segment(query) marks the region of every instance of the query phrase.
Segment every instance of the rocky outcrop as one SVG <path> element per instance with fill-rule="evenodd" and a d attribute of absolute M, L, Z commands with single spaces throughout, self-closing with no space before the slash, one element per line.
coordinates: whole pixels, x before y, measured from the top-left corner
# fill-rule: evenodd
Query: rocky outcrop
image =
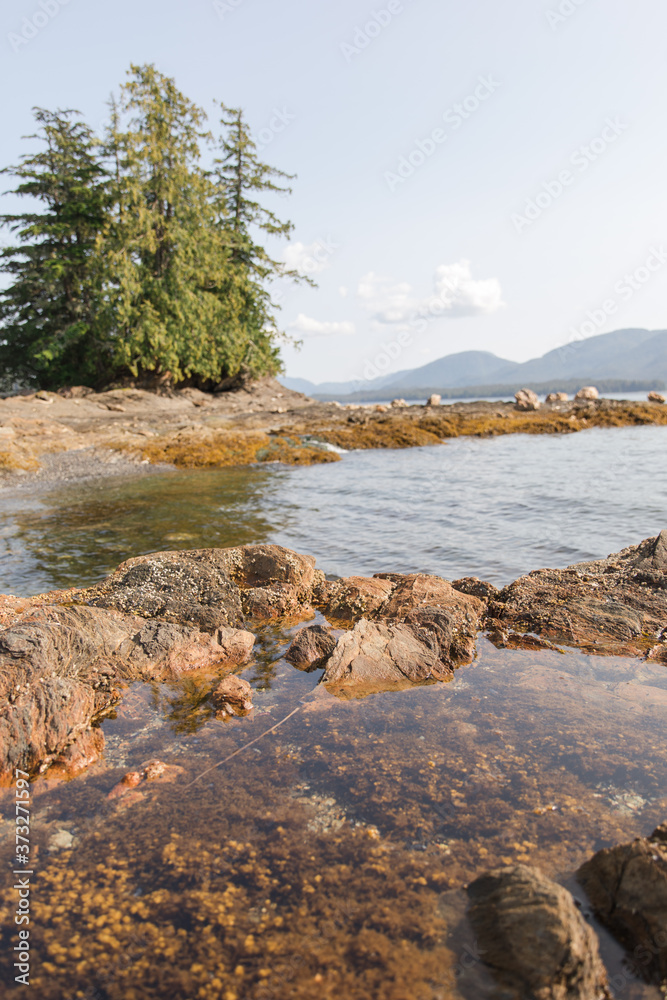
<path fill-rule="evenodd" d="M 578 870 L 578 877 L 598 917 L 631 953 L 631 963 L 636 972 L 644 978 L 659 983 L 667 980 L 667 824 L 657 828 L 649 838 L 637 838 L 631 843 L 601 850 Z"/>
<path fill-rule="evenodd" d="M 59 757 L 61 770 L 88 753 L 81 748 L 65 751 L 89 730 L 90 722 L 108 711 L 120 699 L 122 686 L 129 681 L 174 679 L 185 672 L 212 667 L 231 668 L 250 659 L 255 638 L 250 632 L 228 628 L 217 629 L 214 633 L 101 608 L 72 606 L 49 606 L 33 609 L 0 635 L 0 775 L 17 766 L 30 771 Z"/>
<path fill-rule="evenodd" d="M 286 660 L 298 669 L 308 671 L 315 669 L 323 665 L 333 652 L 336 647 L 336 640 L 328 629 L 320 625 L 303 628 L 298 632 L 285 656 Z"/>
<path fill-rule="evenodd" d="M 517 865 L 483 874 L 468 887 L 469 905 L 468 914 L 482 959 L 496 979 L 503 1000 L 606 1000 L 610 997 L 605 970 L 600 959 L 596 935 L 583 919 L 570 893 L 534 868 Z"/>
<path fill-rule="evenodd" d="M 536 393 L 532 390 L 528 388 L 524 388 L 515 393 L 515 408 L 520 411 L 535 411 L 539 409 L 541 405 L 540 401 Z"/>
<path fill-rule="evenodd" d="M 229 670 L 250 660 L 255 636 L 241 627 L 245 617 L 255 620 L 313 616 L 310 603 L 313 587 L 321 583 L 324 575 L 315 569 L 315 560 L 272 544 L 185 552 L 161 552 L 128 560 L 103 582 L 85 590 L 49 595 L 53 603 L 37 598 L 24 601 L 7 598 L 0 609 L 6 627 L 0 633 L 0 775 L 19 765 L 24 770 L 42 769 L 57 758 L 61 773 L 81 768 L 101 750 L 100 740 L 91 736 L 90 725 L 120 700 L 122 686 L 130 681 L 174 679 L 187 672 L 204 669 Z"/>
<path fill-rule="evenodd" d="M 656 391 L 652 391 L 648 393 L 648 401 L 653 403 L 664 404 L 667 402 L 667 398 L 662 394 Z"/>
<path fill-rule="evenodd" d="M 512 630 L 518 633 L 531 633 L 593 653 L 612 655 L 647 655 L 660 660 L 667 652 L 667 530 L 658 535 L 600 560 L 576 564 L 563 570 L 546 569 L 534 571 L 509 585 L 490 602 L 488 615 L 491 626 L 499 634 Z"/>

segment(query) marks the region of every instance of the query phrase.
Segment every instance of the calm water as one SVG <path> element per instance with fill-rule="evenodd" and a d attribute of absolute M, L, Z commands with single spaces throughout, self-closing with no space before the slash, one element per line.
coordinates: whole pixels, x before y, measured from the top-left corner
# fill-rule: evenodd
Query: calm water
<path fill-rule="evenodd" d="M 493 992 L 465 920 L 464 885 L 485 869 L 521 860 L 572 886 L 572 872 L 598 848 L 650 833 L 667 815 L 667 671 L 663 665 L 567 653 L 497 650 L 481 635 L 476 662 L 457 671 L 453 681 L 343 701 L 319 686 L 320 672 L 301 674 L 282 659 L 293 630 L 260 629 L 254 661 L 242 673 L 254 688 L 255 711 L 245 719 L 216 721 L 207 698 L 216 675 L 196 674 L 166 685 L 132 684 L 113 718 L 103 721 L 104 758 L 71 783 L 39 778 L 33 783 L 31 835 L 36 866 L 31 931 L 33 992 L 42 1000 L 315 1000 L 487 1000 Z M 512 437 L 403 452 L 351 454 L 335 465 L 302 469 L 263 468 L 166 475 L 95 484 L 33 497 L 21 510 L 16 498 L 4 496 L 4 589 L 26 592 L 98 578 L 121 559 L 142 550 L 274 540 L 314 554 L 330 573 L 425 569 L 451 577 L 471 572 L 502 582 L 530 568 L 604 554 L 656 532 L 664 523 L 667 475 L 661 460 L 667 429 L 640 428 L 551 438 Z M 0 975 L 10 984 L 14 910 L 10 874 L 13 799 L 0 801 Z M 602 932 L 602 947 L 618 1000 L 659 1000 L 661 992 L 639 981 L 618 946 Z M 147 785 L 111 801 L 107 795 L 124 773 L 156 757 L 180 769 L 172 782 Z"/>
<path fill-rule="evenodd" d="M 602 556 L 654 534 L 667 525 L 667 428 L 640 427 L 582 432 L 566 436 L 511 436 L 483 440 L 460 438 L 440 447 L 348 453 L 338 464 L 303 468 L 251 468 L 173 473 L 83 484 L 31 497 L 0 495 L 1 591 L 23 595 L 98 580 L 128 556 L 150 551 L 273 541 L 316 556 L 321 569 L 339 575 L 385 571 L 429 571 L 450 579 L 473 574 L 500 584 L 538 567 L 557 566 Z"/>

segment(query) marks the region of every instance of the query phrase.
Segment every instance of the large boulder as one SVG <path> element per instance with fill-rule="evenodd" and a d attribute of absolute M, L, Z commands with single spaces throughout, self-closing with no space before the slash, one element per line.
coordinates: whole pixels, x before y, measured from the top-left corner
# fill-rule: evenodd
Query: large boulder
<path fill-rule="evenodd" d="M 539 398 L 535 392 L 528 388 L 524 388 L 515 393 L 515 408 L 520 411 L 535 411 L 539 409 L 541 405 Z"/>
<path fill-rule="evenodd" d="M 488 872 L 474 881 L 467 889 L 470 902 L 468 913 L 481 958 L 496 978 L 502 1000 L 606 1000 L 610 997 L 605 970 L 600 959 L 596 935 L 580 914 L 570 893 L 534 868 L 518 865 Z"/>
<path fill-rule="evenodd" d="M 567 392 L 552 392 L 547 394 L 545 402 L 548 404 L 563 402 L 567 402 L 569 398 Z"/>
<path fill-rule="evenodd" d="M 597 388 L 593 386 L 585 386 L 578 390 L 574 397 L 575 401 L 588 401 L 597 400 L 599 397 L 599 392 Z"/>
<path fill-rule="evenodd" d="M 630 843 L 599 851 L 596 855 L 578 870 L 578 877 L 597 915 L 625 947 L 632 952 L 632 964 L 640 975 L 655 982 L 667 981 L 667 824 L 656 829 L 650 837 L 637 839 Z"/>
<path fill-rule="evenodd" d="M 667 652 L 667 530 L 658 535 L 600 560 L 576 564 L 566 568 L 536 570 L 512 583 L 490 601 L 488 615 L 496 634 L 502 635 L 503 629 L 523 633 L 531 633 L 594 653 L 610 655 L 648 655 L 660 661 Z"/>
<path fill-rule="evenodd" d="M 667 401 L 666 397 L 662 394 L 656 391 L 650 391 L 648 394 L 648 401 L 651 402 L 661 404 L 665 404 Z"/>

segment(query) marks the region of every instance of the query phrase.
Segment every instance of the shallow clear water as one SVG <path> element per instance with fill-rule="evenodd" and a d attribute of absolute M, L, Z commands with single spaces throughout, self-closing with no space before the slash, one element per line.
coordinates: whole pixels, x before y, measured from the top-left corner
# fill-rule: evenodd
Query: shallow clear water
<path fill-rule="evenodd" d="M 99 1000 L 340 1000 L 486 1000 L 493 992 L 464 918 L 466 883 L 487 868 L 522 861 L 572 886 L 573 871 L 597 849 L 650 833 L 667 815 L 667 668 L 635 659 L 496 649 L 481 635 L 475 662 L 457 671 L 452 681 L 343 701 L 319 686 L 320 673 L 300 673 L 282 658 L 292 632 L 275 627 L 259 631 L 254 660 L 242 673 L 255 689 L 253 714 L 226 722 L 214 718 L 207 696 L 217 681 L 212 674 L 192 674 L 171 685 L 132 684 L 114 716 L 103 721 L 104 758 L 70 783 L 39 778 L 32 784 L 33 904 L 33 992 L 41 998 Z M 300 469 L 264 468 L 169 474 L 94 483 L 34 496 L 22 508 L 17 497 L 3 497 L 5 555 L 0 589 L 26 593 L 97 579 L 123 558 L 144 551 L 272 540 L 315 554 L 324 570 L 336 573 L 423 569 L 452 578 L 473 573 L 501 583 L 532 568 L 599 556 L 653 534 L 665 525 L 667 475 L 662 458 L 667 429 L 629 428 L 567 436 L 458 440 L 440 448 L 348 454 L 336 465 Z M 14 830 L 13 798 L 0 799 L 0 975 L 10 984 L 14 927 L 10 837 Z M 615 942 L 602 932 L 603 952 L 620 1000 L 659 1000 L 660 990 L 640 983 Z M 120 798 L 107 798 L 122 775 L 156 757 L 177 768 L 173 781 L 143 785 Z M 8 989 L 11 1000 L 26 988 Z"/>
<path fill-rule="evenodd" d="M 169 473 L 83 483 L 30 497 L 7 494 L 0 496 L 0 590 L 21 595 L 99 580 L 123 559 L 143 552 L 271 541 L 317 556 L 319 566 L 331 574 L 426 571 L 452 579 L 472 574 L 501 585 L 532 569 L 600 557 L 653 535 L 667 525 L 667 427 L 639 427 L 587 431 L 565 436 L 509 436 L 490 439 L 459 438 L 439 447 L 349 453 L 337 464 L 299 468 L 251 468 Z"/>

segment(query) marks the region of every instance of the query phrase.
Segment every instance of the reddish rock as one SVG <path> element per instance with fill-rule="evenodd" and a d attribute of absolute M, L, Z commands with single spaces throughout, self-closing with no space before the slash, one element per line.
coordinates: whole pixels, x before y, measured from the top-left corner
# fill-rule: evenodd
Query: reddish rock
<path fill-rule="evenodd" d="M 462 623 L 477 624 L 484 610 L 484 603 L 479 599 L 454 589 L 450 583 L 439 577 L 421 574 L 403 575 L 381 574 L 380 578 L 393 581 L 394 585 L 391 595 L 379 610 L 379 615 L 384 619 L 391 620 L 400 619 L 414 609 L 421 606 L 446 608 L 458 614 Z"/>
<path fill-rule="evenodd" d="M 107 795 L 107 799 L 112 800 L 124 796 L 129 792 L 147 783 L 162 783 L 173 782 L 185 773 L 184 769 L 177 765 L 171 765 L 156 759 L 142 765 L 141 770 L 128 772 Z"/>
<path fill-rule="evenodd" d="M 528 388 L 524 388 L 515 393 L 515 409 L 522 411 L 534 411 L 539 409 L 541 405 L 539 398 L 535 392 Z"/>
<path fill-rule="evenodd" d="M 337 641 L 327 628 L 320 625 L 303 628 L 298 632 L 285 656 L 286 660 L 299 669 L 307 671 L 314 669 L 323 665 L 335 649 Z"/>
<path fill-rule="evenodd" d="M 251 711 L 253 707 L 252 698 L 253 693 L 251 685 L 243 678 L 232 675 L 223 679 L 212 693 L 211 698 L 219 713 L 223 715 L 241 715 Z"/>
<path fill-rule="evenodd" d="M 391 579 L 375 577 L 370 578 L 353 576 L 335 581 L 323 581 L 314 591 L 314 601 L 328 618 L 347 622 L 374 615 L 380 609 L 394 589 L 395 584 Z"/>
<path fill-rule="evenodd" d="M 72 778 L 87 768 L 99 759 L 103 753 L 105 742 L 104 734 L 101 729 L 89 729 L 79 735 L 75 741 L 54 758 L 48 769 L 48 777 Z"/>
<path fill-rule="evenodd" d="M 657 828 L 650 837 L 637 839 L 630 843 L 602 850 L 580 868 L 577 875 L 598 917 L 631 953 L 631 963 L 639 975 L 654 982 L 667 982 L 667 824 Z"/>
<path fill-rule="evenodd" d="M 494 870 L 476 879 L 467 889 L 470 902 L 468 914 L 481 958 L 491 971 L 505 1000 L 606 1000 L 610 997 L 605 970 L 600 958 L 596 935 L 580 914 L 570 893 L 535 869 L 520 864 L 508 868 Z"/>
<path fill-rule="evenodd" d="M 407 686 L 412 683 L 425 681 L 432 678 L 443 679 L 451 676 L 451 671 L 440 663 L 437 652 L 416 637 L 407 625 L 390 625 L 361 619 L 352 630 L 344 634 L 339 640 L 326 665 L 323 683 L 338 689 L 353 688 L 363 693 Z"/>

